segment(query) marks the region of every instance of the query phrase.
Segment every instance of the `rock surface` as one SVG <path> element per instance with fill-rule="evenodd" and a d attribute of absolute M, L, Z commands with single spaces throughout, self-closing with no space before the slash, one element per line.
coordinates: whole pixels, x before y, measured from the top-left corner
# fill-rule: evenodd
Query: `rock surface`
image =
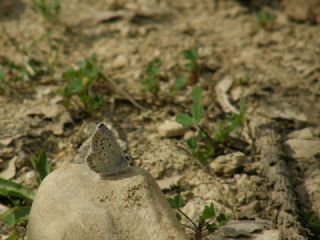
<path fill-rule="evenodd" d="M 72 164 L 52 172 L 42 183 L 37 193 L 33 203 L 29 219 L 27 235 L 27 240 L 54 240 L 58 239 L 73 240 L 95 239 L 96 240 L 121 240 L 125 239 L 136 240 L 151 239 L 160 240 L 179 239 L 184 240 L 186 237 L 168 204 L 164 196 L 156 183 L 149 173 L 142 169 L 135 167 L 131 167 L 127 170 L 119 174 L 102 178 L 98 175 L 90 171 L 86 165 L 80 164 Z"/>
<path fill-rule="evenodd" d="M 179 137 L 184 135 L 187 129 L 180 124 L 173 120 L 166 120 L 158 127 L 158 131 L 160 135 L 160 136 L 165 137 L 169 137 L 167 138 L 174 137 Z"/>
<path fill-rule="evenodd" d="M 232 239 L 253 240 L 251 239 L 260 240 L 267 240 L 280 239 L 281 237 L 280 231 L 276 229 L 269 229 L 272 227 L 272 223 L 266 220 L 259 219 L 255 220 L 245 220 L 231 221 L 221 228 L 225 237 L 229 237 L 226 239 Z"/>
<path fill-rule="evenodd" d="M 320 21 L 320 1 L 318 0 L 283 0 L 284 5 L 285 7 L 285 11 L 288 17 L 298 21 L 303 21 L 310 20 L 308 21 L 319 23 Z"/>
<path fill-rule="evenodd" d="M 228 154 L 226 155 L 220 156 L 215 159 L 209 165 L 214 172 L 219 175 L 223 175 L 229 177 L 236 173 L 239 168 L 244 166 L 243 165 L 245 160 L 245 156 L 243 153 L 239 152 L 235 152 L 235 153 Z"/>
<path fill-rule="evenodd" d="M 286 146 L 285 150 L 290 157 L 297 159 L 303 159 L 308 160 L 316 155 L 320 153 L 320 139 L 315 138 L 313 139 L 290 139 L 285 142 Z"/>

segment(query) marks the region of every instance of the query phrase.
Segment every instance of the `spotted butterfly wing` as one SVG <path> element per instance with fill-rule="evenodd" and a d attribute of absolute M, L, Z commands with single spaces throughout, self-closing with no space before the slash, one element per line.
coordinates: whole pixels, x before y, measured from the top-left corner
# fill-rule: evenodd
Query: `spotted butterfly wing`
<path fill-rule="evenodd" d="M 109 129 L 108 129 L 104 123 L 100 123 L 97 128 L 92 137 L 91 148 L 86 158 L 86 161 L 90 169 L 102 175 L 108 175 L 116 173 L 121 171 L 127 168 L 128 162 L 123 151 L 119 145 Z"/>

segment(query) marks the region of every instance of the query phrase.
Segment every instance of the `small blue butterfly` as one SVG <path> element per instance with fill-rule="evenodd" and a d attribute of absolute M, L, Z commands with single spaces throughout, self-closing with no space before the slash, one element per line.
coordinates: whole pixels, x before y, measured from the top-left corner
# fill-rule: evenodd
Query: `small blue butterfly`
<path fill-rule="evenodd" d="M 88 154 L 85 159 L 87 164 L 91 170 L 103 176 L 110 175 L 117 173 L 126 169 L 129 165 L 129 158 L 124 152 L 120 146 L 117 142 L 112 133 L 106 126 L 104 123 L 99 123 L 92 137 L 91 146 Z"/>

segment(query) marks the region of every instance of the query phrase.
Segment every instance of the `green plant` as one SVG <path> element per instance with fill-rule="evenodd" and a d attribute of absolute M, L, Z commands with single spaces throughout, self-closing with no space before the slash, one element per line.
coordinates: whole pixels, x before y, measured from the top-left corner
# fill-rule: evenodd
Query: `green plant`
<path fill-rule="evenodd" d="M 61 4 L 60 0 L 32 0 L 33 8 L 35 11 L 37 13 L 43 17 L 46 21 L 50 23 L 54 23 L 57 22 L 61 12 Z"/>
<path fill-rule="evenodd" d="M 161 60 L 158 58 L 156 58 L 151 61 L 148 64 L 144 71 L 144 78 L 143 76 L 142 84 L 146 90 L 151 92 L 156 95 L 157 95 L 158 92 L 160 88 L 160 68 L 162 64 Z"/>
<path fill-rule="evenodd" d="M 28 216 L 30 212 L 31 207 L 30 206 L 24 207 L 18 206 L 12 208 L 1 215 L 0 214 L 0 218 L 3 222 L 5 226 L 9 227 L 13 227 L 18 224 L 27 220 L 28 220 Z"/>
<path fill-rule="evenodd" d="M 198 49 L 199 48 L 196 47 L 183 51 L 183 55 L 186 60 L 188 60 L 188 62 L 185 66 L 186 71 L 187 69 L 188 75 L 188 83 L 191 85 L 196 84 L 194 83 L 198 82 L 199 74 L 198 54 Z"/>
<path fill-rule="evenodd" d="M 239 113 L 234 113 L 228 118 L 218 123 L 218 125 L 215 130 L 214 139 L 217 142 L 223 142 L 227 140 L 232 132 L 243 124 L 245 117 L 246 110 L 246 106 L 244 101 L 243 100 L 240 104 L 240 108 Z"/>
<path fill-rule="evenodd" d="M 0 67 L 0 91 L 3 91 L 5 88 L 6 83 L 5 82 L 5 77 L 4 73 Z"/>
<path fill-rule="evenodd" d="M 199 48 L 196 47 L 189 49 L 182 52 L 183 56 L 187 61 L 188 62 L 184 65 L 183 72 L 183 73 L 176 78 L 173 85 L 172 90 L 173 94 L 175 95 L 179 91 L 183 89 L 187 84 L 192 85 L 194 85 L 198 80 L 199 74 L 198 53 L 198 49 Z"/>
<path fill-rule="evenodd" d="M 12 85 L 12 81 L 17 82 L 23 82 L 38 78 L 40 76 L 46 72 L 46 69 L 42 66 L 41 62 L 37 61 L 26 56 L 25 56 L 23 64 L 17 64 L 11 60 L 7 58 L 2 58 L 0 61 L 0 83 L 2 88 L 5 89 L 4 88 L 8 83 Z"/>
<path fill-rule="evenodd" d="M 314 240 L 318 239 L 318 238 L 320 235 L 320 221 L 319 214 L 313 211 L 306 211 L 302 216 L 303 219 L 306 225 L 309 229 L 310 230 L 310 234 L 309 239 Z"/>
<path fill-rule="evenodd" d="M 213 204 L 206 205 L 202 211 L 200 216 L 198 218 L 197 223 L 193 220 L 180 209 L 185 206 L 186 202 L 180 195 L 178 195 L 172 198 L 168 198 L 168 201 L 171 207 L 177 211 L 176 216 L 179 221 L 182 221 L 182 216 L 186 218 L 186 220 L 192 225 L 182 225 L 190 229 L 193 231 L 193 236 L 195 240 L 200 240 L 209 234 L 214 232 L 221 226 L 225 225 L 227 221 L 227 216 L 221 213 L 217 215 Z"/>
<path fill-rule="evenodd" d="M 198 133 L 196 137 L 190 138 L 186 141 L 187 145 L 190 150 L 192 155 L 202 164 L 206 165 L 208 163 L 208 159 L 213 156 L 215 152 L 213 144 L 209 140 L 208 142 L 207 136 L 203 129 L 199 129 Z M 201 98 L 202 91 L 200 87 L 196 86 L 192 88 L 192 98 L 193 102 L 192 106 L 191 115 L 187 114 L 178 114 L 176 117 L 176 121 L 182 125 L 186 127 L 190 127 L 199 126 L 203 114 L 202 97 Z"/>
<path fill-rule="evenodd" d="M 192 113 L 191 117 L 189 114 L 178 114 L 176 117 L 176 121 L 182 125 L 186 127 L 190 127 L 195 125 L 199 123 L 201 119 L 203 110 L 202 103 L 202 95 L 201 97 L 202 92 L 201 88 L 197 86 L 194 86 L 192 90 L 192 98 L 193 102 L 192 107 Z"/>
<path fill-rule="evenodd" d="M 97 59 L 95 54 L 92 54 L 90 58 L 77 62 L 77 69 L 70 69 L 63 73 L 63 78 L 68 81 L 63 91 L 63 95 L 69 100 L 73 96 L 78 95 L 85 106 L 87 111 L 90 112 L 104 104 L 105 100 L 101 96 L 97 95 L 92 91 L 92 87 L 93 83 L 97 81 L 100 75 L 99 70 L 96 66 Z"/>
<path fill-rule="evenodd" d="M 209 159 L 216 154 L 216 149 L 220 144 L 225 142 L 229 138 L 230 134 L 243 124 L 245 117 L 246 107 L 244 102 L 242 101 L 240 105 L 239 113 L 233 114 L 228 118 L 218 123 L 217 127 L 215 129 L 213 136 L 209 134 L 208 128 L 204 126 L 202 119 L 204 118 L 203 114 L 203 110 L 201 92 L 201 87 L 195 86 L 192 91 L 192 98 L 193 102 L 191 111 L 191 115 L 189 114 L 177 114 L 176 121 L 185 127 L 189 128 L 193 127 L 197 128 L 197 135 L 193 137 L 186 140 L 187 145 L 193 157 L 203 165 L 207 165 Z"/>
<path fill-rule="evenodd" d="M 186 75 L 182 75 L 182 76 L 177 77 L 173 85 L 173 90 L 172 88 L 173 94 L 177 94 L 178 92 L 179 91 L 183 89 L 186 85 L 188 78 Z"/>
<path fill-rule="evenodd" d="M 183 51 L 183 55 L 185 58 L 186 59 L 190 61 L 185 65 L 187 70 L 192 71 L 197 71 L 198 67 L 198 49 L 199 48 L 196 47 Z"/>
<path fill-rule="evenodd" d="M 188 83 L 192 85 L 198 81 L 198 74 L 199 70 L 198 63 L 198 48 L 195 47 L 184 51 L 182 53 L 187 62 L 184 67 L 183 70 L 184 73 L 180 75 L 176 78 L 174 82 L 171 90 L 173 95 L 177 94 L 177 92 L 183 89 L 186 85 Z M 155 58 L 149 62 L 145 68 L 143 73 L 143 77 L 141 82 L 144 88 L 148 91 L 152 93 L 157 96 L 159 94 L 161 77 L 160 73 L 160 69 L 162 65 L 162 61 L 158 58 Z"/>
<path fill-rule="evenodd" d="M 257 20 L 258 24 L 261 28 L 267 29 L 265 30 L 269 30 L 273 27 L 275 20 L 275 16 L 268 11 L 263 9 L 262 9 L 258 12 L 257 16 Z"/>
<path fill-rule="evenodd" d="M 33 192 L 22 185 L 9 180 L 3 179 L 0 178 L 0 196 L 1 196 L 8 199 L 12 204 L 16 205 L 20 205 L 33 200 L 34 196 Z"/>
<path fill-rule="evenodd" d="M 42 149 L 39 154 L 37 158 L 33 158 L 31 161 L 36 174 L 36 180 L 39 185 L 49 173 L 50 172 L 50 168 L 49 163 L 47 159 L 46 152 Z"/>
<path fill-rule="evenodd" d="M 197 136 L 197 137 L 190 138 L 186 140 L 187 145 L 190 150 L 192 155 L 203 165 L 207 165 L 210 158 L 211 157 L 215 155 L 215 149 L 213 145 L 210 141 L 205 141 L 207 140 L 202 131 L 200 130 Z"/>
<path fill-rule="evenodd" d="M 8 203 L 11 208 L 5 212 L 0 215 L 0 219 L 3 224 L 11 233 L 9 239 L 17 239 L 18 234 L 15 229 L 17 225 L 26 223 L 28 219 L 33 199 L 34 199 L 35 193 L 31 190 L 22 185 L 10 180 L 2 179 L 0 177 L 0 198 L 4 198 Z M 36 173 L 36 181 L 40 184 L 43 179 L 49 174 L 49 166 L 46 155 L 45 151 L 41 150 L 37 158 L 32 160 L 33 165 Z"/>
<path fill-rule="evenodd" d="M 213 144 L 209 140 L 208 142 L 207 136 L 203 129 L 199 129 L 197 136 L 189 139 L 186 141 L 187 145 L 190 150 L 192 155 L 202 164 L 206 165 L 208 163 L 208 159 L 213 156 L 215 152 Z M 203 114 L 202 97 L 202 91 L 200 87 L 196 86 L 192 88 L 192 98 L 193 102 L 191 111 L 191 115 L 187 114 L 178 114 L 176 117 L 176 121 L 185 127 L 190 127 L 199 126 Z"/>
<path fill-rule="evenodd" d="M 31 206 L 34 196 L 34 192 L 30 190 L 22 185 L 9 180 L 0 179 L 0 198 L 6 199 L 12 207 L 8 210 L 1 214 L 0 215 L 0 220 L 4 226 L 11 233 L 10 236 L 11 239 L 16 239 L 17 237 L 16 226 L 20 224 L 25 224 L 28 218 Z"/>

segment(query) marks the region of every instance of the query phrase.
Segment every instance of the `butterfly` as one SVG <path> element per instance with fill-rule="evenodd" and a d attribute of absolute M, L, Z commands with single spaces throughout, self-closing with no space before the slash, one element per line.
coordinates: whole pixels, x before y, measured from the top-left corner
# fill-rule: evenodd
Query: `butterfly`
<path fill-rule="evenodd" d="M 99 123 L 92 137 L 90 149 L 88 154 L 85 159 L 86 162 L 90 169 L 102 176 L 111 175 L 122 171 L 126 169 L 129 165 L 130 157 L 125 153 L 117 142 L 112 133 L 107 127 L 104 123 Z"/>

